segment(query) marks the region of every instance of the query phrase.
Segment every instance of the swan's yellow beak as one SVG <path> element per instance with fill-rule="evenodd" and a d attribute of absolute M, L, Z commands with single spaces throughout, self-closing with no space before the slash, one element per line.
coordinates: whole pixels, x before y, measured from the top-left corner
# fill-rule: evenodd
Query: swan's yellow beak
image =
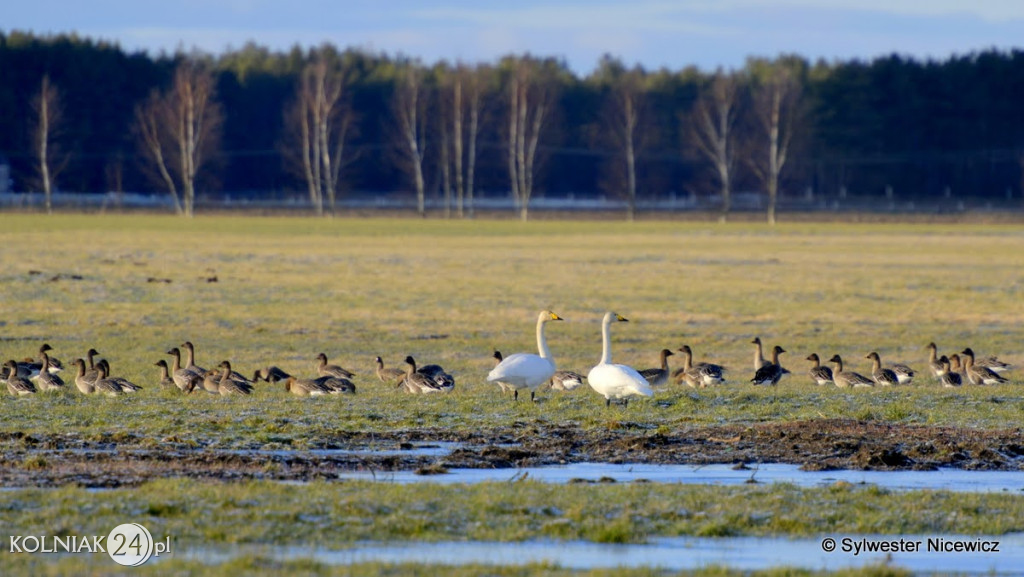
<path fill-rule="evenodd" d="M 616 320 L 620 322 L 629 322 L 628 319 L 618 314 L 616 314 Z"/>
<path fill-rule="evenodd" d="M 553 312 L 551 312 L 551 320 L 564 320 L 564 318 L 560 317 L 560 316 Z"/>

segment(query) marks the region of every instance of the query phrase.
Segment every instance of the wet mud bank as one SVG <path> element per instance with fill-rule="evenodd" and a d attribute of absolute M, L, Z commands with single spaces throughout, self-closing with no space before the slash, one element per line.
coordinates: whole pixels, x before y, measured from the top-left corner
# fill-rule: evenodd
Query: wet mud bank
<path fill-rule="evenodd" d="M 943 466 L 969 470 L 1024 470 L 1024 437 L 1020 428 L 992 431 L 843 420 L 815 420 L 789 423 L 770 423 L 699 426 L 666 432 L 635 423 L 619 422 L 614 430 L 583 430 L 572 424 L 522 423 L 498 430 L 467 432 L 421 429 L 371 433 L 339 431 L 296 447 L 289 443 L 224 445 L 185 439 L 148 439 L 125 434 L 106 435 L 89 440 L 58 434 L 43 436 L 0 430 L 0 486 L 14 487 L 74 484 L 97 488 L 131 485 L 157 478 L 170 477 L 229 480 L 262 479 L 301 481 L 335 478 L 344 471 L 417 471 L 423 474 L 442 473 L 449 468 L 481 468 L 508 469 L 573 463 L 728 464 L 782 463 L 796 465 L 807 471 L 839 469 L 880 470 L 932 470 Z"/>

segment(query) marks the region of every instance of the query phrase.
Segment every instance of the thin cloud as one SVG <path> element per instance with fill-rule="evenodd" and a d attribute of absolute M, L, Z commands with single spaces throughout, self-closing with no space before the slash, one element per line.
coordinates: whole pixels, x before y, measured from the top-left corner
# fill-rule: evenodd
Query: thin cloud
<path fill-rule="evenodd" d="M 531 30 L 544 29 L 564 30 L 647 31 L 725 35 L 738 32 L 734 27 L 692 21 L 692 12 L 683 5 L 663 2 L 641 2 L 634 4 L 573 4 L 529 6 L 514 9 L 482 7 L 457 8 L 451 7 L 427 8 L 414 11 L 409 16 L 423 21 L 457 23 L 468 26 L 519 28 Z"/>
<path fill-rule="evenodd" d="M 1024 3 L 1017 0 L 974 0 L 967 2 L 960 0 L 831 0 L 824 2 L 817 0 L 718 0 L 714 2 L 695 2 L 694 5 L 700 5 L 700 10 L 714 10 L 725 11 L 741 9 L 800 8 L 841 12 L 851 11 L 872 12 L 882 15 L 929 17 L 964 16 L 977 18 L 987 22 L 997 23 L 1024 20 Z"/>

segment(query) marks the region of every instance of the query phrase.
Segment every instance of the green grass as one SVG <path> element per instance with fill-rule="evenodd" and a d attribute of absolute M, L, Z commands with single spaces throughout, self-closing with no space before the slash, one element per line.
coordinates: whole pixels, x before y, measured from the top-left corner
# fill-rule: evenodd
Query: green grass
<path fill-rule="evenodd" d="M 174 479 L 147 482 L 137 487 L 92 492 L 72 486 L 53 490 L 18 489 L 5 492 L 0 518 L 9 534 L 104 534 L 126 519 L 145 525 L 159 540 L 171 535 L 176 547 L 255 545 L 342 547 L 356 541 L 520 541 L 537 539 L 582 540 L 605 543 L 642 543 L 653 537 L 806 536 L 846 534 L 929 535 L 949 534 L 996 535 L 1024 531 L 1024 496 L 1013 494 L 980 494 L 919 491 L 891 491 L 842 483 L 830 487 L 810 489 L 781 484 L 716 487 L 651 483 L 559 485 L 530 481 L 447 485 L 317 481 L 295 486 L 266 481 L 227 483 Z"/>
<path fill-rule="evenodd" d="M 1021 365 L 1020 338 L 1024 227 L 1008 225 L 795 225 L 569 222 L 453 222 L 409 220 L 128 216 L 4 215 L 0 235 L 1 357 L 31 357 L 45 340 L 66 364 L 93 346 L 111 361 L 116 373 L 148 387 L 137 399 L 84 399 L 74 391 L 45 398 L 0 400 L 7 417 L 0 430 L 38 433 L 62 431 L 85 437 L 117 431 L 153 439 L 171 435 L 230 443 L 282 436 L 300 444 L 328 431 L 436 427 L 470 430 L 534 417 L 603 428 L 623 417 L 669 428 L 699 423 L 787 420 L 826 416 L 983 428 L 1017 427 L 1022 407 L 1018 376 L 1012 386 L 941 391 L 926 374 L 924 345 L 934 339 L 944 353 L 968 347 Z M 698 358 L 729 366 L 730 386 L 712 391 L 671 390 L 661 394 L 662 405 L 645 402 L 610 412 L 589 388 L 568 395 L 542 394 L 548 401 L 536 407 L 497 400 L 494 387 L 484 382 L 493 348 L 508 353 L 535 350 L 533 326 L 537 311 L 548 306 L 568 320 L 548 325 L 548 340 L 560 367 L 586 372 L 600 355 L 599 318 L 609 308 L 632 319 L 613 328 L 614 360 L 642 368 L 656 365 L 658 350 L 691 344 Z M 156 390 L 157 369 L 151 365 L 186 339 L 196 342 L 199 364 L 210 367 L 227 358 L 244 373 L 271 364 L 308 376 L 318 351 L 358 373 L 359 396 L 316 403 L 288 398 L 282 390 L 266 390 L 251 399 L 184 398 Z M 919 385 L 892 391 L 844 391 L 812 387 L 803 374 L 807 353 L 842 354 L 853 369 L 868 372 L 870 350 L 878 350 L 886 362 L 907 362 L 919 370 Z M 442 398 L 411 398 L 384 391 L 371 375 L 376 354 L 394 366 L 408 354 L 446 366 L 459 380 L 455 394 Z M 749 388 L 753 335 L 787 348 L 783 363 L 795 372 L 775 392 Z M 170 284 L 146 282 L 149 277 L 172 279 Z"/>
<path fill-rule="evenodd" d="M 912 572 L 883 565 L 829 572 L 790 568 L 778 568 L 756 571 L 742 571 L 714 566 L 698 570 L 668 573 L 658 569 L 633 569 L 625 568 L 582 570 L 572 570 L 548 564 L 530 564 L 519 566 L 464 565 L 453 566 L 439 565 L 367 563 L 339 566 L 333 566 L 306 559 L 283 561 L 257 554 L 224 562 L 208 563 L 178 559 L 161 560 L 158 564 L 151 562 L 122 574 L 141 575 L 163 575 L 217 577 L 250 577 L 286 575 L 364 577 L 421 577 L 441 574 L 452 577 L 663 577 L 669 574 L 684 577 L 817 577 L 827 575 L 833 577 L 908 577 Z M 108 574 L 111 570 L 111 561 L 95 556 L 81 556 L 61 559 L 55 562 L 40 562 L 39 558 L 23 556 L 10 563 L 6 568 L 17 573 L 44 577 L 74 574 Z"/>
<path fill-rule="evenodd" d="M 885 390 L 841 390 L 809 384 L 782 384 L 775 391 L 738 384 L 706 390 L 675 388 L 658 393 L 654 399 L 631 402 L 629 406 L 605 408 L 603 400 L 587 388 L 569 392 L 541 392 L 538 404 L 498 397 L 496 390 L 483 383 L 465 382 L 472 377 L 458 375 L 459 383 L 452 395 L 419 397 L 391 390 L 364 377 L 357 395 L 307 399 L 294 397 L 279 387 L 261 386 L 252 397 L 183 396 L 176 390 L 160 390 L 154 385 L 136 395 L 117 398 L 85 397 L 73 390 L 2 401 L 4 417 L 0 432 L 25 434 L 42 443 L 58 434 L 64 441 L 114 442 L 123 447 L 155 448 L 166 442 L 217 448 L 285 447 L 298 449 L 329 448 L 346 432 L 389 432 L 415 429 L 469 433 L 519 427 L 570 424 L 585 430 L 612 430 L 635 427 L 667 434 L 698 425 L 845 418 L 879 422 L 993 429 L 1017 427 L 1024 404 L 1017 384 L 951 391 L 924 385 Z M 19 435 L 4 442 L 21 446 L 27 442 Z"/>

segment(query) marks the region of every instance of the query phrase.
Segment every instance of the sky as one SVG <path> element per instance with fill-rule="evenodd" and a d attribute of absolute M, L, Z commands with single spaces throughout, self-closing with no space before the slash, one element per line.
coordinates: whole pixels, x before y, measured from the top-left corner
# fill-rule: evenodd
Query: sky
<path fill-rule="evenodd" d="M 417 1 L 411 0 L 31 0 L 7 2 L 0 20 L 0 31 L 20 30 L 42 35 L 74 32 L 81 36 L 118 43 L 124 50 L 158 53 L 195 48 L 214 54 L 241 47 L 249 41 L 280 51 L 329 42 L 341 48 L 353 47 L 419 59 L 427 65 L 438 61 L 493 62 L 505 55 L 526 53 L 562 59 L 580 76 L 591 72 L 602 56 L 609 53 L 629 65 L 676 70 L 693 65 L 705 70 L 740 68 L 749 56 L 774 57 L 785 52 L 828 61 L 866 60 L 895 53 L 923 60 L 937 60 L 993 48 L 1003 50 L 1024 47 L 1024 0 L 646 0 L 519 0 L 515 2 L 478 0 Z"/>

